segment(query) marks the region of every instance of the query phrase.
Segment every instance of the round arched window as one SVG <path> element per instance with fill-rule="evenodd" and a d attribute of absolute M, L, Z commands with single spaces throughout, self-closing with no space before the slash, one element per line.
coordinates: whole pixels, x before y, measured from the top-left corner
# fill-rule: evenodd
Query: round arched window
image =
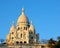
<path fill-rule="evenodd" d="M 27 27 L 24 27 L 24 30 L 27 30 Z"/>
<path fill-rule="evenodd" d="M 22 44 L 22 41 L 20 41 L 20 44 Z"/>
<path fill-rule="evenodd" d="M 14 37 L 11 38 L 14 39 Z"/>
<path fill-rule="evenodd" d="M 14 32 L 11 33 L 14 34 Z"/>
<path fill-rule="evenodd" d="M 17 42 L 16 40 L 16 44 L 19 44 L 18 40 Z"/>
<path fill-rule="evenodd" d="M 22 39 L 22 35 L 21 33 L 21 37 Z"/>
<path fill-rule="evenodd" d="M 26 41 L 23 42 L 26 43 Z"/>
<path fill-rule="evenodd" d="M 31 39 L 33 39 L 33 36 L 31 36 Z"/>
<path fill-rule="evenodd" d="M 17 30 L 20 30 L 19 26 Z"/>

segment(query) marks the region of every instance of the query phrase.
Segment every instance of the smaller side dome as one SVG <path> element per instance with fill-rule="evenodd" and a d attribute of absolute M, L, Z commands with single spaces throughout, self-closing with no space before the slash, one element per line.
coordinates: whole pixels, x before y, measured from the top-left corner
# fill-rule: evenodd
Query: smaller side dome
<path fill-rule="evenodd" d="M 14 24 L 14 20 L 12 23 L 12 28 L 11 26 L 10 31 L 16 30 L 15 29 Z"/>
<path fill-rule="evenodd" d="M 30 30 L 34 33 L 35 33 L 35 29 L 33 25 L 32 26 L 32 22 L 31 22 L 29 30 Z"/>

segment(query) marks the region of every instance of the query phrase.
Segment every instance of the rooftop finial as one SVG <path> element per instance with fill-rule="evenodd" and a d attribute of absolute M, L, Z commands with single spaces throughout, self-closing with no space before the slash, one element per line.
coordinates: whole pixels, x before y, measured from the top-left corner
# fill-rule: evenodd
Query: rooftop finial
<path fill-rule="evenodd" d="M 22 8 L 22 14 L 24 14 L 24 8 Z"/>

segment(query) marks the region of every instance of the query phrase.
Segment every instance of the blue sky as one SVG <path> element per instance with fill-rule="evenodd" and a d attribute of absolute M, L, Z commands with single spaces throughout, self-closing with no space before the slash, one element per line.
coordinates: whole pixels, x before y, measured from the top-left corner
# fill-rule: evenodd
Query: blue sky
<path fill-rule="evenodd" d="M 56 40 L 59 35 L 60 37 L 60 0 L 0 0 L 0 38 L 6 39 L 6 35 L 10 32 L 9 31 L 12 24 L 12 20 L 13 21 L 15 22 L 15 26 L 16 25 L 18 18 L 21 14 L 21 10 L 23 6 L 24 7 L 26 16 L 28 17 L 29 21 L 32 21 L 34 26 L 36 30 L 37 31 L 35 32 L 40 34 L 40 40 L 43 39 L 48 39 L 52 38 Z"/>

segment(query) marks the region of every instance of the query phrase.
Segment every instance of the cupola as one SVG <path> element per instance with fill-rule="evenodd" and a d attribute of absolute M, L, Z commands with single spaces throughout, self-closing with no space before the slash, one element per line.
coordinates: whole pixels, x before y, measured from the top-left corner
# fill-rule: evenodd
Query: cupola
<path fill-rule="evenodd" d="M 35 33 L 35 29 L 33 25 L 32 26 L 32 21 L 31 21 L 29 30 L 34 33 Z"/>
<path fill-rule="evenodd" d="M 24 13 L 24 8 L 22 8 L 22 13 L 19 17 L 17 23 L 28 23 L 28 19 Z"/>
<path fill-rule="evenodd" d="M 12 25 L 10 29 L 10 31 L 14 31 L 15 29 L 14 25 L 14 21 L 13 20 Z"/>

